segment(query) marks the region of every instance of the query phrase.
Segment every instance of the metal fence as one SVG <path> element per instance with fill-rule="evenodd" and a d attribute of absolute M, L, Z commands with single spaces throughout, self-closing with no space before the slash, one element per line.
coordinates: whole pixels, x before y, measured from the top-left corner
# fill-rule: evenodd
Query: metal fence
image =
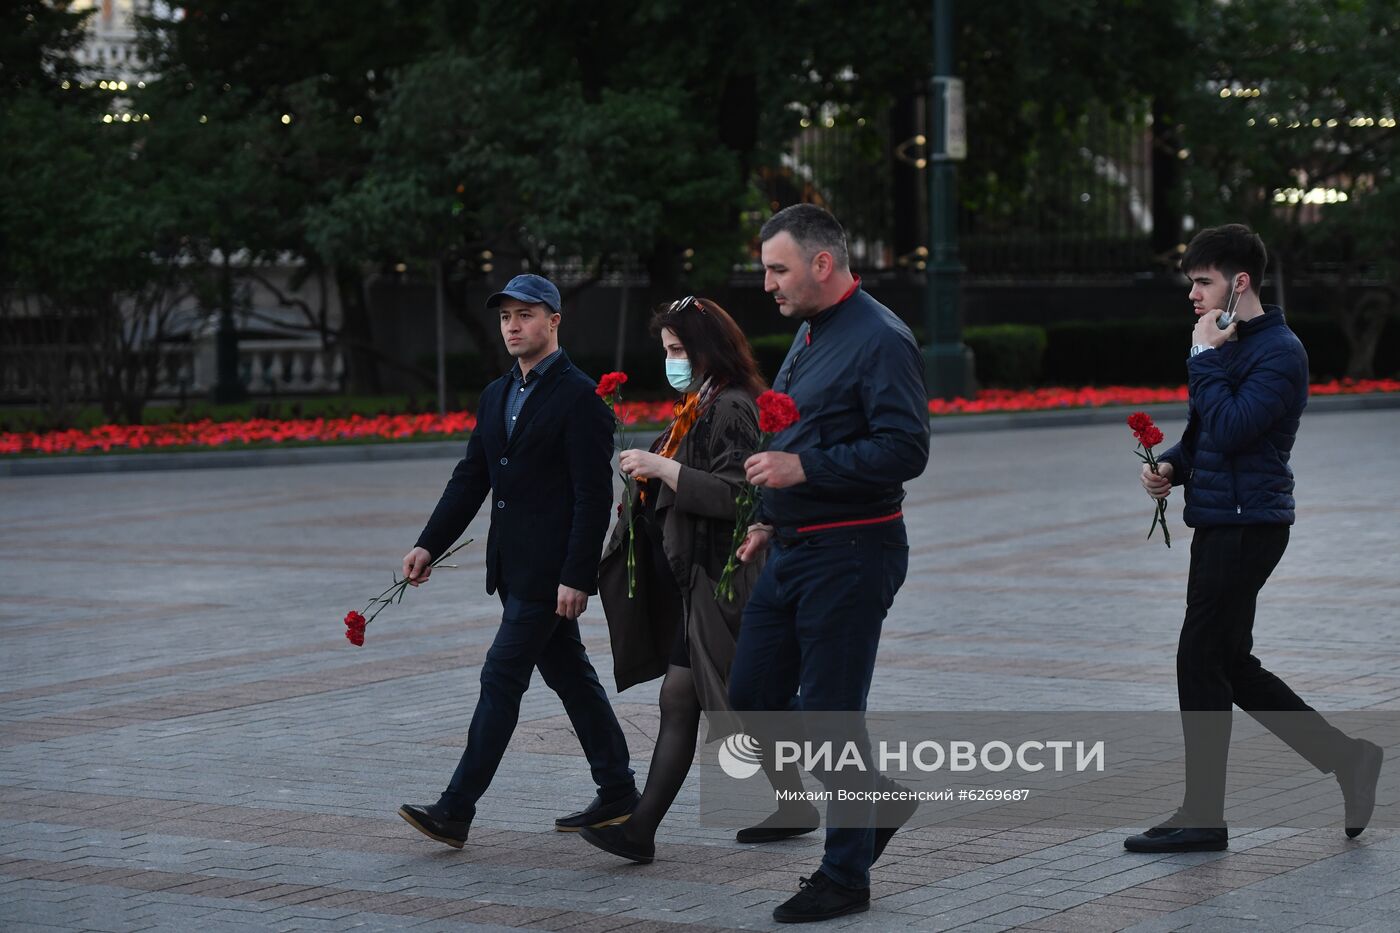
<path fill-rule="evenodd" d="M 989 278 L 1118 275 L 1153 268 L 1151 138 L 1149 116 L 1120 118 L 1098 109 L 1052 136 L 1028 137 L 1025 151 L 989 153 L 974 140 L 972 156 L 959 173 L 960 198 L 973 204 L 959 209 L 959 254 L 970 275 Z M 927 247 L 928 195 L 924 144 L 924 100 L 911 97 L 882 115 L 861 114 L 829 106 L 802 120 L 779 166 L 761 170 L 757 182 L 771 207 L 803 200 L 830 208 L 848 229 L 853 265 L 866 269 L 920 268 L 920 247 Z"/>
<path fill-rule="evenodd" d="M 963 182 L 976 196 L 976 208 L 960 210 L 960 255 L 971 273 L 991 277 L 1086 276 L 1146 271 L 1154 265 L 1151 242 L 1153 214 L 1151 156 L 1151 129 L 1146 115 L 1134 118 L 1115 117 L 1102 110 L 1092 110 L 1075 124 L 1064 128 L 1058 138 L 1041 136 L 1020 158 L 994 160 L 1019 170 L 992 194 L 985 178 L 971 173 Z"/>

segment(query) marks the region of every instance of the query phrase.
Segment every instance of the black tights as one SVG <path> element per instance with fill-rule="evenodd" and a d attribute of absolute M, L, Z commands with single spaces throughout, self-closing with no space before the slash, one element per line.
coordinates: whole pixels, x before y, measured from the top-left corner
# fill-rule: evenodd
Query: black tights
<path fill-rule="evenodd" d="M 702 712 L 691 669 L 673 664 L 669 667 L 660 691 L 660 724 L 649 771 L 641 798 L 630 819 L 622 825 L 624 838 L 635 843 L 651 843 L 660 824 L 676 798 L 693 763 Z M 774 787 L 785 786 L 798 790 L 802 787 L 799 772 L 790 768 L 778 774 L 773 771 L 770 758 L 764 756 L 763 768 Z"/>
<path fill-rule="evenodd" d="M 635 842 L 649 842 L 680 791 L 694 759 L 701 712 L 693 675 L 689 668 L 671 665 L 664 678 L 660 693 L 660 723 L 650 767 L 641 799 L 629 820 L 623 825 L 624 837 Z"/>

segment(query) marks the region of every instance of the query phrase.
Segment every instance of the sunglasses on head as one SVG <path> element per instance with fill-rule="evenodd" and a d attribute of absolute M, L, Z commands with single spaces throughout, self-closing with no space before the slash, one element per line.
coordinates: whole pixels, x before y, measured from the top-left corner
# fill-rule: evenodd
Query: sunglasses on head
<path fill-rule="evenodd" d="M 699 311 L 702 315 L 707 314 L 702 304 L 693 296 L 688 296 L 673 302 L 669 309 L 671 313 L 682 313 L 687 307 L 692 307 Z"/>

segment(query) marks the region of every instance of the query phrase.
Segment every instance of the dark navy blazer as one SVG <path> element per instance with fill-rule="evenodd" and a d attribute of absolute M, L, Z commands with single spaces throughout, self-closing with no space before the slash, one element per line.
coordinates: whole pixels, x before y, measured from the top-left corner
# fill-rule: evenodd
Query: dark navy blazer
<path fill-rule="evenodd" d="M 486 556 L 488 594 L 500 589 L 518 598 L 554 602 L 560 584 L 591 594 L 596 592 L 599 560 L 610 520 L 613 494 L 611 465 L 614 421 L 611 411 L 595 393 L 596 383 L 572 365 L 566 354 L 561 354 L 530 394 L 508 441 L 505 426 L 505 396 L 511 381 L 508 374 L 490 383 L 481 395 L 476 428 L 417 544 L 437 558 L 462 534 L 488 496 L 491 521 Z"/>

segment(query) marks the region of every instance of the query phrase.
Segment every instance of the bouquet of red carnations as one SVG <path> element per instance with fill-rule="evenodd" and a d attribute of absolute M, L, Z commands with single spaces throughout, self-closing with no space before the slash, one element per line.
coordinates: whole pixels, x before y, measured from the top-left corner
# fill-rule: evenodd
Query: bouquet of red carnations
<path fill-rule="evenodd" d="M 366 626 L 389 604 L 401 601 L 404 593 L 409 585 L 408 578 L 401 579 L 394 572 L 392 585 L 369 601 L 364 611 L 369 612 L 373 607 L 373 611 L 367 619 L 361 612 L 352 610 L 345 616 L 346 638 L 357 647 L 363 646 Z M 468 539 L 442 554 L 430 564 L 430 568 L 455 568 L 455 565 L 442 562 L 461 549 L 472 543 L 473 539 Z"/>
<path fill-rule="evenodd" d="M 1139 450 L 1135 452 L 1143 462 L 1147 464 L 1154 474 L 1159 473 L 1158 461 L 1153 453 L 1153 448 L 1164 440 L 1164 436 L 1145 412 L 1135 412 L 1128 417 L 1127 422 L 1139 443 Z M 1162 528 L 1166 547 L 1171 548 L 1170 534 L 1165 520 L 1166 510 L 1166 498 L 1156 500 L 1153 520 L 1148 535 L 1149 540 L 1159 523 Z"/>

